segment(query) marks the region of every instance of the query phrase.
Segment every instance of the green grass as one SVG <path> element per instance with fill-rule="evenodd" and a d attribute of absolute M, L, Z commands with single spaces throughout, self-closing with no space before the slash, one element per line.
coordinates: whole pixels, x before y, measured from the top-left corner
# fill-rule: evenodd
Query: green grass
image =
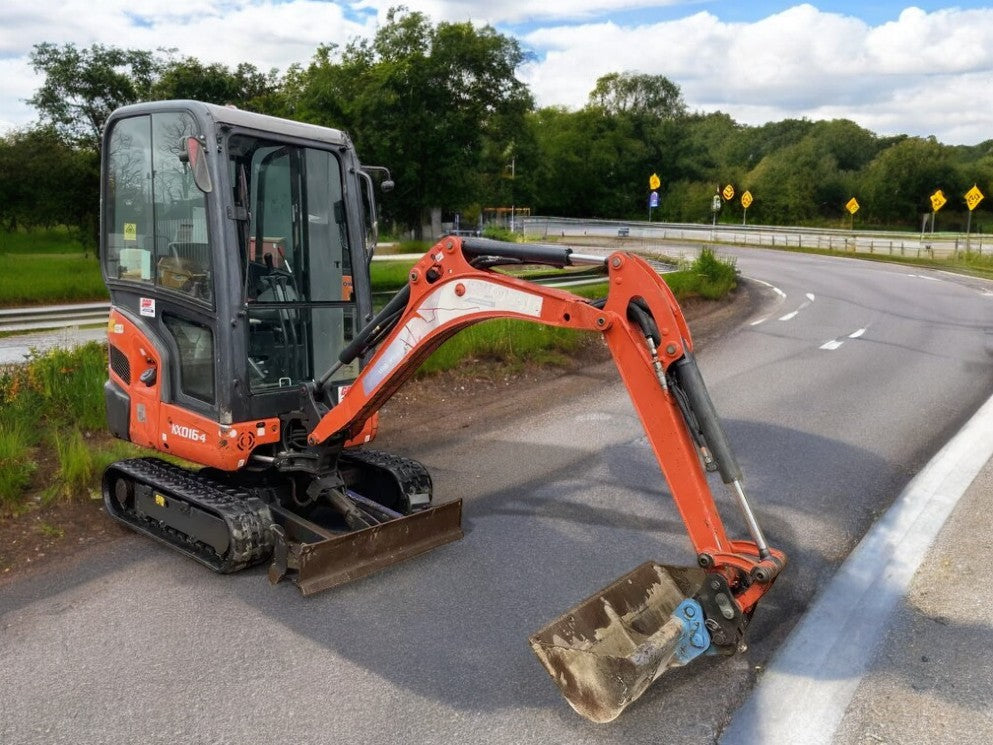
<path fill-rule="evenodd" d="M 92 342 L 73 350 L 55 349 L 31 356 L 25 365 L 11 366 L 0 372 L 0 505 L 16 511 L 32 481 L 31 477 L 44 450 L 54 455 L 56 462 L 54 473 L 48 476 L 45 493 L 49 498 L 67 496 L 92 491 L 105 464 L 112 461 L 90 442 L 90 433 L 105 431 L 105 413 L 102 389 L 106 376 L 106 351 L 100 343 Z"/>
<path fill-rule="evenodd" d="M 27 424 L 17 419 L 8 422 L 5 416 L 0 422 L 0 506 L 16 506 L 29 483 L 36 466 L 30 457 L 31 439 Z"/>
<path fill-rule="evenodd" d="M 721 259 L 709 247 L 705 247 L 694 261 L 680 271 L 665 275 L 664 278 L 679 301 L 691 297 L 702 297 L 709 300 L 718 300 L 728 295 L 737 286 L 737 276 L 736 263 L 733 258 Z"/>
<path fill-rule="evenodd" d="M 0 253 L 0 263 L 3 267 L 0 277 L 0 307 L 38 304 L 105 300 L 108 296 L 102 279 L 98 260 L 91 254 L 87 256 L 81 253 L 71 254 L 41 253 Z"/>
<path fill-rule="evenodd" d="M 65 228 L 52 228 L 48 229 L 5 231 L 0 231 L 0 254 L 14 253 L 23 254 L 83 254 L 88 251 L 80 240 L 76 232 Z"/>
<path fill-rule="evenodd" d="M 395 292 L 407 283 L 410 270 L 420 257 L 412 258 L 401 258 L 395 261 L 373 261 L 370 268 L 370 281 L 373 292 Z"/>

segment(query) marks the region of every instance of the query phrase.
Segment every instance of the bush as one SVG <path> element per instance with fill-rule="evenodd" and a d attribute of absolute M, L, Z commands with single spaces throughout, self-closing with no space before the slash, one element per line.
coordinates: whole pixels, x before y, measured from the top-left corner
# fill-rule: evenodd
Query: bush
<path fill-rule="evenodd" d="M 737 286 L 737 273 L 735 259 L 719 259 L 710 247 L 704 247 L 690 269 L 700 277 L 700 283 L 698 289 L 699 294 L 707 299 L 716 300 L 725 296 Z"/>
<path fill-rule="evenodd" d="M 519 238 L 517 234 L 504 227 L 492 225 L 484 228 L 482 232 L 482 237 L 508 242 L 519 242 Z"/>
<path fill-rule="evenodd" d="M 37 447 L 49 447 L 56 455 L 59 462 L 54 484 L 49 491 L 51 496 L 77 493 L 84 483 L 91 485 L 103 464 L 82 435 L 86 431 L 103 431 L 105 427 L 105 408 L 103 398 L 103 384 L 107 374 L 106 351 L 100 343 L 92 342 L 72 350 L 56 349 L 33 354 L 25 364 L 9 367 L 0 372 L 0 504 L 16 507 L 30 483 L 35 466 L 33 450 Z"/>

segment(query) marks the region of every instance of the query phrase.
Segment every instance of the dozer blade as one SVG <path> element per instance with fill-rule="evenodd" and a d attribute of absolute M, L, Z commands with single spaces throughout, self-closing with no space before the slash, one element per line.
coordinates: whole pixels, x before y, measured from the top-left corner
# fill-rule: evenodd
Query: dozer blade
<path fill-rule="evenodd" d="M 298 570 L 294 579 L 304 597 L 360 578 L 379 570 L 463 537 L 461 526 L 461 499 L 388 521 L 372 527 L 314 542 L 297 544 L 289 549 L 289 566 Z M 280 550 L 285 551 L 285 539 L 277 538 L 274 564 L 278 562 Z M 278 580 L 271 570 L 270 577 Z"/>
<path fill-rule="evenodd" d="M 693 599 L 705 580 L 705 571 L 695 568 L 662 566 L 653 562 L 646 562 L 582 602 L 530 637 L 529 641 L 536 655 L 559 687 L 569 704 L 581 715 L 597 723 L 611 722 L 668 668 L 683 665 L 709 648 L 711 643 L 700 604 Z"/>

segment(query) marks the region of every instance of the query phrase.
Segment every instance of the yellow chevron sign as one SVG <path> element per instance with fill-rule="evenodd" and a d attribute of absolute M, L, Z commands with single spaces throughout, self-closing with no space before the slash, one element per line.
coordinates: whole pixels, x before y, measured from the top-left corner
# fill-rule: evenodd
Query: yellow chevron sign
<path fill-rule="evenodd" d="M 970 211 L 974 210 L 977 205 L 983 200 L 985 195 L 977 188 L 979 187 L 975 185 L 965 194 L 965 198 L 967 206 Z"/>
<path fill-rule="evenodd" d="M 853 215 L 860 209 L 860 205 L 855 197 L 853 197 L 845 205 L 847 210 Z"/>
<path fill-rule="evenodd" d="M 942 208 L 946 204 L 947 200 L 941 189 L 939 189 L 930 196 L 930 200 L 934 212 L 936 212 Z"/>

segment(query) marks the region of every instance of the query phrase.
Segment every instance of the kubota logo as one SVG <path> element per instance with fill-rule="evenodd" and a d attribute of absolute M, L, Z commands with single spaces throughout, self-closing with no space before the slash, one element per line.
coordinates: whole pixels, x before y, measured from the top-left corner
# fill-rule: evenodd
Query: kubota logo
<path fill-rule="evenodd" d="M 204 443 L 206 442 L 206 434 L 194 428 L 185 425 L 173 424 L 171 426 L 171 434 L 187 439 Z"/>

